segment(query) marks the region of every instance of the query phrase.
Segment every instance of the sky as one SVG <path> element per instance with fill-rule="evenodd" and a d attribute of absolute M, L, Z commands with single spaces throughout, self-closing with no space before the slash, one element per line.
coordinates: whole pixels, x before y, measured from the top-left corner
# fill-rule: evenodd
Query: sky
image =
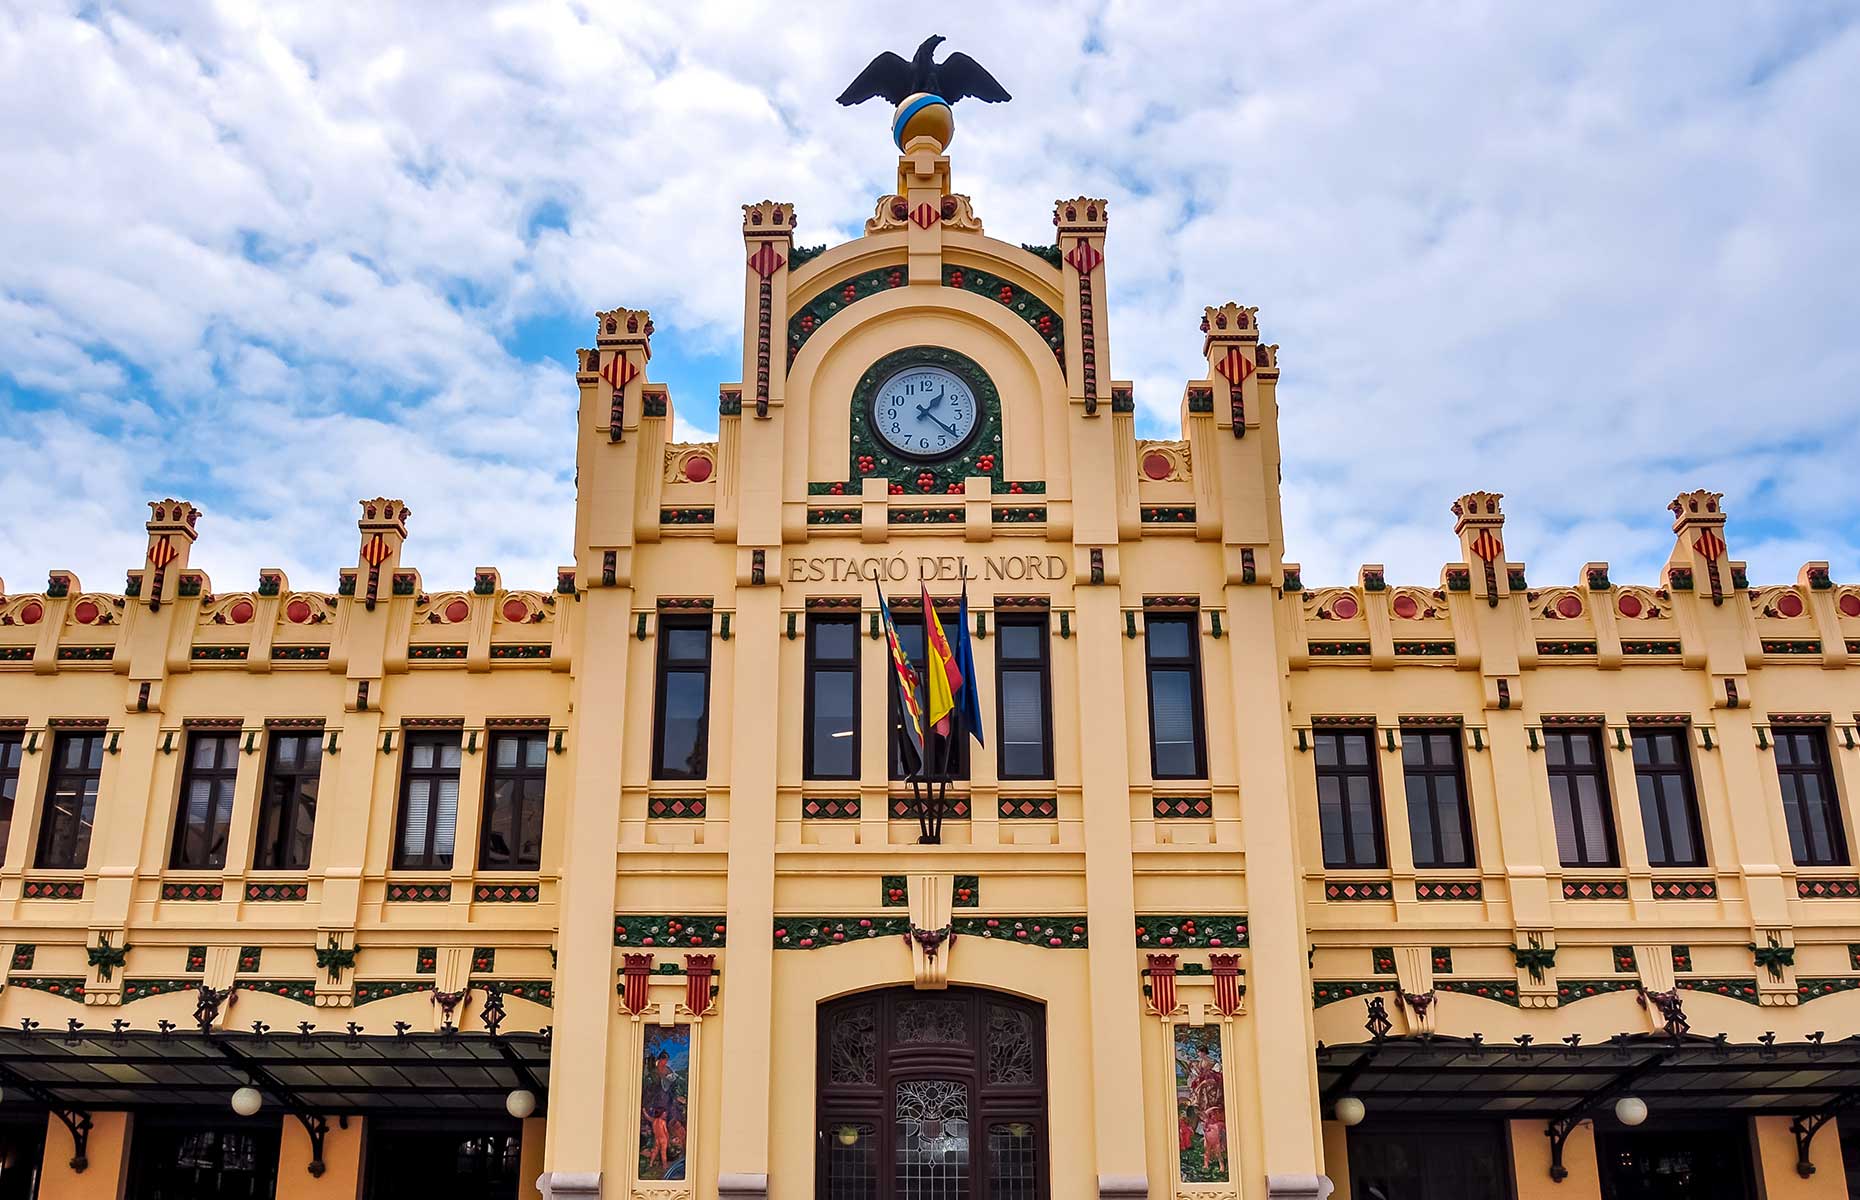
<path fill-rule="evenodd" d="M 297 586 L 328 587 L 356 555 L 357 499 L 389 494 L 411 505 L 409 561 L 432 587 L 465 585 L 474 566 L 498 566 L 508 586 L 547 586 L 572 555 L 575 346 L 591 344 L 594 310 L 627 305 L 654 314 L 652 378 L 670 384 L 681 438 L 712 435 L 717 385 L 740 377 L 741 203 L 770 198 L 796 203 L 802 244 L 853 238 L 896 172 L 885 106 L 832 103 L 871 55 L 941 33 L 992 70 L 1016 99 L 959 106 L 952 172 L 995 238 L 1049 242 L 1053 198 L 1109 197 L 1110 375 L 1135 380 L 1140 437 L 1176 437 L 1183 380 L 1198 374 L 1202 307 L 1231 300 L 1259 307 L 1263 338 L 1280 346 L 1287 553 L 1311 585 L 1351 582 L 1360 563 L 1386 563 L 1391 581 L 1432 584 L 1457 552 L 1448 505 L 1470 489 L 1505 493 L 1508 550 L 1536 583 L 1573 582 L 1584 561 L 1611 561 L 1616 581 L 1651 580 L 1673 544 L 1665 504 L 1693 487 L 1725 492 L 1730 545 L 1757 583 L 1793 580 L 1804 561 L 1830 560 L 1836 580 L 1860 578 L 1860 10 L 1847 3 L 1287 3 L 962 5 L 635 3 L 0 3 L 0 577 L 13 592 L 37 590 L 54 567 L 111 590 L 142 557 L 147 500 L 177 495 L 204 509 L 193 559 L 222 591 L 254 585 L 260 566 L 283 567 Z"/>

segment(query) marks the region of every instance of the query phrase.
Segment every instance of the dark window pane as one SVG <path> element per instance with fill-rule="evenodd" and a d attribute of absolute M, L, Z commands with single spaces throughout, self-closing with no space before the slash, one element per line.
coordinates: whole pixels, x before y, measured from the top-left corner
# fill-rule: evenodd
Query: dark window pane
<path fill-rule="evenodd" d="M 257 870 L 303 870 L 308 867 L 314 826 L 321 764 L 322 733 L 273 733 L 270 737 L 266 773 L 261 792 L 253 864 Z"/>
<path fill-rule="evenodd" d="M 18 734 L 7 737 L 0 737 L 0 856 L 4 855 L 9 836 L 15 808 L 22 750 L 22 739 Z"/>
<path fill-rule="evenodd" d="M 487 776 L 480 840 L 480 866 L 487 869 L 532 870 L 539 868 L 548 736 L 541 732 L 496 734 L 491 741 L 491 768 Z"/>
<path fill-rule="evenodd" d="M 225 865 L 226 846 L 229 835 L 237 767 L 237 734 L 228 733 L 192 733 L 189 738 L 186 766 L 182 776 L 171 863 L 175 869 L 219 869 Z"/>
<path fill-rule="evenodd" d="M 1778 728 L 1772 731 L 1784 812 L 1794 860 L 1798 865 L 1815 866 L 1847 865 L 1849 854 L 1829 757 L 1825 728 Z"/>
<path fill-rule="evenodd" d="M 54 768 L 49 774 L 35 864 L 41 868 L 76 869 L 86 865 L 100 781 L 104 734 L 61 732 L 56 735 L 52 757 Z"/>
<path fill-rule="evenodd" d="M 700 779 L 707 775 L 710 629 L 709 618 L 660 618 L 656 729 L 653 777 L 660 779 Z"/>
<path fill-rule="evenodd" d="M 1202 724 L 1197 615 L 1176 615 L 1151 615 L 1145 620 L 1153 778 L 1162 779 L 1201 778 L 1206 772 Z"/>
<path fill-rule="evenodd" d="M 1563 866 L 1617 866 L 1614 832 L 1605 777 L 1600 754 L 1600 733 L 1591 729 L 1546 730 L 1543 735 L 1552 806 L 1560 860 Z"/>
<path fill-rule="evenodd" d="M 1370 868 L 1383 866 L 1379 790 L 1374 767 L 1366 750 L 1358 751 L 1370 743 L 1370 735 L 1363 731 L 1318 730 L 1314 733 L 1321 837 L 1327 867 Z M 1351 760 L 1360 758 L 1365 765 L 1353 765 Z"/>
<path fill-rule="evenodd" d="M 851 617 L 809 617 L 805 685 L 807 692 L 804 713 L 804 777 L 816 779 L 856 779 L 859 754 L 859 704 L 858 641 L 856 623 Z"/>
<path fill-rule="evenodd" d="M 461 747 L 458 734 L 408 735 L 402 785 L 395 864 L 398 869 L 447 869 L 451 868 L 457 812 Z"/>

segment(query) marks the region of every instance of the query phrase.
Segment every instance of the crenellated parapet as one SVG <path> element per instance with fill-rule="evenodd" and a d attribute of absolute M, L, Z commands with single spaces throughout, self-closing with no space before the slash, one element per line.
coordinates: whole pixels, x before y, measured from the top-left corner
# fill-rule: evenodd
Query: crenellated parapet
<path fill-rule="evenodd" d="M 1528 581 L 1525 565 L 1507 553 L 1500 493 L 1473 490 L 1451 505 L 1462 559 L 1444 566 L 1437 587 L 1389 584 L 1380 566 L 1364 567 L 1356 586 L 1306 586 L 1301 578 L 1286 585 L 1293 597 L 1293 666 L 1435 662 L 1516 679 L 1513 660 L 1519 669 L 1588 664 L 1606 669 L 1662 663 L 1707 668 L 1713 677 L 1715 702 L 1724 708 L 1750 705 L 1749 668 L 1807 662 L 1828 668 L 1843 667 L 1860 648 L 1860 586 L 1835 583 L 1825 561 L 1805 564 L 1793 583 L 1751 584 L 1744 563 L 1729 557 L 1721 494 L 1701 490 L 1683 494 L 1670 505 L 1677 542 L 1658 579 L 1646 583 L 1615 580 L 1608 562 L 1590 562 L 1567 584 Z M 1506 694 L 1514 704 L 1520 697 L 1516 685 L 1508 685 Z"/>
<path fill-rule="evenodd" d="M 188 562 L 201 510 L 173 499 L 151 503 L 150 558 L 128 572 L 123 594 L 87 591 L 72 571 L 53 570 L 42 593 L 0 595 L 0 671 L 111 671 L 129 676 L 133 708 L 160 706 L 160 681 L 167 675 L 219 667 L 262 673 L 289 666 L 379 674 L 355 663 L 379 662 L 392 674 L 413 665 L 450 664 L 480 671 L 496 665 L 542 665 L 566 671 L 570 661 L 561 606 L 577 596 L 575 570 L 562 567 L 553 590 L 506 589 L 495 567 L 478 567 L 469 587 L 427 592 L 418 571 L 402 562 L 411 511 L 398 499 L 379 497 L 359 503 L 357 565 L 340 569 L 334 592 L 295 588 L 281 568 L 263 568 L 251 588 L 218 592 L 207 574 Z M 359 639 L 385 637 L 387 648 L 351 661 Z"/>

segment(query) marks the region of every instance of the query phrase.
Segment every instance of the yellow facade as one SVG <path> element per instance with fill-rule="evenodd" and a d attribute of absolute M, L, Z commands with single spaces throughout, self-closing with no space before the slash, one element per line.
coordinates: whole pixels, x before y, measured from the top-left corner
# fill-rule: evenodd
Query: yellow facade
<path fill-rule="evenodd" d="M 936 140 L 916 139 L 861 238 L 814 253 L 796 245 L 790 205 L 745 205 L 743 380 L 722 385 L 715 443 L 673 443 L 674 397 L 650 378 L 651 317 L 624 307 L 598 315 L 595 348 L 580 351 L 576 545 L 554 591 L 507 590 L 491 567 L 469 581 L 421 579 L 398 500 L 364 502 L 357 561 L 331 593 L 283 578 L 213 582 L 191 562 L 197 511 L 174 499 L 151 504 L 150 553 L 121 593 L 91 591 L 60 570 L 43 592 L 0 591 L 0 715 L 21 743 L 16 802 L 0 870 L 2 1056 L 42 1056 L 66 1031 L 108 1056 L 110 1028 L 181 1038 L 325 1039 L 329 1054 L 396 1034 L 438 1056 L 485 1037 L 484 1005 L 503 997 L 502 1038 L 541 1057 L 522 1069 L 497 1058 L 471 1110 L 520 1144 L 522 1195 L 795 1199 L 818 1194 L 840 1130 L 821 1109 L 821 1006 L 869 992 L 1023 997 L 1043 1013 L 1041 1113 L 990 1129 L 1040 1143 L 1030 1197 L 1347 1197 L 1353 1151 L 1380 1121 L 1368 1048 L 1471 1038 L 1509 1047 L 1661 1035 L 1679 1004 L 1694 1037 L 1787 1046 L 1860 1034 L 1860 891 L 1844 835 L 1825 865 L 1796 865 L 1773 731 L 1821 730 L 1844 830 L 1855 827 L 1860 593 L 1812 562 L 1788 585 L 1747 583 L 1713 492 L 1677 498 L 1673 558 L 1659 580 L 1619 583 L 1597 562 L 1571 582 L 1527 578 L 1494 494 L 1470 490 L 1456 507 L 1460 553 L 1434 581 L 1319 584 L 1286 559 L 1279 499 L 1278 356 L 1245 306 L 1209 306 L 1183 390 L 1179 439 L 1138 440 L 1131 389 L 1111 371 L 1105 201 L 1060 200 L 1050 251 L 988 237 Z M 939 844 L 921 844 L 907 784 L 889 779 L 889 660 L 877 633 L 876 582 L 903 612 L 923 587 L 942 604 L 967 587 L 984 733 Z M 922 465 L 885 453 L 862 423 L 878 365 L 931 351 L 976 382 L 980 439 Z M 331 1121 L 318 1159 L 284 1081 L 266 1090 L 280 1196 L 360 1195 L 394 1114 L 298 1097 Z M 1002 617 L 1043 616 L 1050 687 L 1050 777 L 999 778 L 995 653 Z M 855 617 L 858 772 L 847 780 L 808 779 L 804 765 L 810 614 Z M 481 854 L 493 739 L 518 730 L 543 737 L 547 763 L 539 860 L 500 870 Z M 1341 729 L 1368 735 L 1382 840 L 1374 866 L 1328 866 L 1315 759 L 1319 739 Z M 707 760 L 695 779 L 654 778 L 664 632 L 684 621 L 707 629 Z M 1190 777 L 1154 777 L 1149 631 L 1170 616 L 1193 627 L 1202 763 Z M 1635 731 L 1678 730 L 1696 799 L 1702 866 L 1656 866 L 1636 799 Z M 1416 865 L 1404 746 L 1443 730 L 1459 751 L 1472 851 L 1463 867 Z M 321 745 L 321 785 L 307 863 L 284 871 L 253 867 L 271 744 L 306 732 Z M 132 1196 L 143 1100 L 94 1105 L 88 1165 L 74 1172 L 61 1118 L 46 1122 L 42 1196 Z M 1595 734 L 1616 861 L 1565 867 L 1545 747 L 1570 728 Z M 1542 1111 L 1496 1123 L 1517 1195 L 1598 1196 L 1609 1093 L 1570 1131 L 1555 1184 Z M 436 730 L 461 744 L 450 867 L 399 867 L 411 741 Z M 173 868 L 190 734 L 233 733 L 239 754 L 220 866 Z M 62 734 L 103 737 L 88 854 L 64 868 L 44 866 L 49 787 Z M 1762 1195 L 1842 1195 L 1838 1128 L 1811 1141 L 1813 1176 L 1799 1174 L 1786 1098 L 1744 1125 Z M 642 1063 L 687 1027 L 683 1179 L 653 1179 Z M 517 1126 L 495 1094 L 525 1082 L 546 1083 L 545 1112 Z M 17 1061 L 40 1097 L 7 1082 L 7 1108 L 76 1100 Z M 1355 1130 L 1327 1118 L 1356 1090 L 1371 1116 Z M 1179 1047 L 1206 1044 L 1222 1071 L 1197 1077 Z M 229 992 L 196 1030 L 201 988 Z M 1228 1163 L 1194 1169 L 1186 1142 Z"/>

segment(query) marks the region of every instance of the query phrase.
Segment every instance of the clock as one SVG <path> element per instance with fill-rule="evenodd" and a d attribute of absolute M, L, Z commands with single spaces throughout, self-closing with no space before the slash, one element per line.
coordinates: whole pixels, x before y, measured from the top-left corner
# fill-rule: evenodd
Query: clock
<path fill-rule="evenodd" d="M 875 436 L 899 456 L 919 460 L 945 459 L 957 453 L 973 438 L 978 426 L 978 403 L 974 388 L 959 375 L 939 365 L 919 364 L 906 366 L 889 375 L 874 391 L 868 416 Z"/>

